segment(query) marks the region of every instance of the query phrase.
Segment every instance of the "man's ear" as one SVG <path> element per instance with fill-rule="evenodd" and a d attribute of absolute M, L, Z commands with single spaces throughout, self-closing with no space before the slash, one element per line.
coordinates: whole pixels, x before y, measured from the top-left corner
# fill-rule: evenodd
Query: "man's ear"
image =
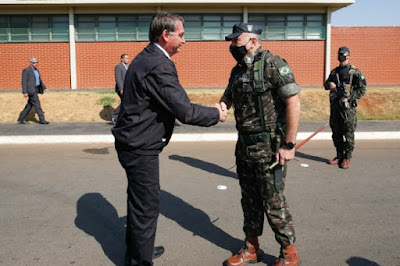
<path fill-rule="evenodd" d="M 251 42 L 254 46 L 252 47 L 256 47 L 258 43 L 258 42 L 257 38 L 253 38 L 252 37 Z"/>
<path fill-rule="evenodd" d="M 169 33 L 166 29 L 164 29 L 161 35 L 161 39 L 162 38 L 164 42 L 167 42 L 168 39 L 170 34 Z"/>

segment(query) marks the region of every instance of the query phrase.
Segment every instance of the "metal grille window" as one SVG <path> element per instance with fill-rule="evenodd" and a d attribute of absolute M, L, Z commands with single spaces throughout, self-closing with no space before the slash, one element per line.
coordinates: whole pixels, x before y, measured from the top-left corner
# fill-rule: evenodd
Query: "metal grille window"
<path fill-rule="evenodd" d="M 14 16 L 0 16 L 0 42 L 64 42 L 69 40 L 68 16 L 64 15 L 53 15 L 49 16 L 45 15 L 27 16 L 16 15 Z"/>
<path fill-rule="evenodd" d="M 326 38 L 326 28 L 325 15 L 315 14 L 312 15 L 308 14 L 283 15 L 271 14 L 249 14 L 249 22 L 262 26 L 263 29 L 262 38 L 266 40 L 309 40 L 311 39 L 322 40 Z"/>
<path fill-rule="evenodd" d="M 224 40 L 224 36 L 231 34 L 233 25 L 242 21 L 242 16 L 239 14 L 229 14 L 219 15 L 209 14 L 205 15 L 199 14 L 182 14 L 184 19 L 185 35 L 185 39 L 189 41 L 192 40 Z"/>
<path fill-rule="evenodd" d="M 149 27 L 152 15 L 130 15 L 76 15 L 76 40 L 79 41 L 137 41 L 148 41 L 148 35 Z"/>

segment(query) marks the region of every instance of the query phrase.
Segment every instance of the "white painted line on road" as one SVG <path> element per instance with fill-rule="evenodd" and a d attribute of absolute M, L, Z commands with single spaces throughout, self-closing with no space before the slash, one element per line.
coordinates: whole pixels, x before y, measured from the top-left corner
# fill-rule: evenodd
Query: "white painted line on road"
<path fill-rule="evenodd" d="M 114 139 L 113 135 L 106 135 L 101 135 L 36 135 L 14 136 L 0 136 L 0 144 L 38 144 L 79 143 L 113 143 Z M 206 133 L 198 134 L 194 133 L 190 134 L 177 134 L 172 135 L 171 142 L 195 142 L 218 141 L 237 141 L 237 133 Z M 400 139 L 400 132 L 356 132 L 355 135 L 356 140 L 377 140 L 388 139 L 395 140 Z M 328 132 L 321 132 L 312 138 L 311 140 L 331 140 L 332 133 Z M 297 140 L 303 140 L 310 136 L 313 132 L 300 132 L 297 136 Z"/>
<path fill-rule="evenodd" d="M 110 143 L 115 141 L 113 135 L 46 135 L 30 135 L 28 136 L 0 136 L 0 144 L 49 144 L 70 143 Z"/>

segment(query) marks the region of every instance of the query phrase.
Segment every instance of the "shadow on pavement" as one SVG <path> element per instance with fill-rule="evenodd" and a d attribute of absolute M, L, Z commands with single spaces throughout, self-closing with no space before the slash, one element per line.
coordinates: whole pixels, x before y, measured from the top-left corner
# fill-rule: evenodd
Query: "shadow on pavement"
<path fill-rule="evenodd" d="M 243 240 L 235 238 L 224 231 L 213 223 L 219 219 L 211 221 L 208 215 L 203 211 L 191 205 L 179 198 L 161 189 L 161 204 L 160 213 L 169 219 L 173 220 L 185 229 L 191 232 L 195 235 L 199 236 L 221 248 L 229 251 L 233 254 L 238 252 L 243 245 Z M 268 254 L 262 253 L 261 261 L 267 264 L 274 262 L 276 258 Z M 221 264 L 225 259 L 227 258 L 221 258 Z"/>
<path fill-rule="evenodd" d="M 215 225 L 213 224 L 216 220 L 212 222 L 207 214 L 203 211 L 191 205 L 179 198 L 165 191 L 161 190 L 161 204 L 160 213 L 169 219 L 173 220 L 186 230 L 191 231 L 195 235 L 199 236 L 209 241 L 219 247 L 232 252 L 233 253 L 240 249 L 243 244 L 243 240 L 237 239 L 231 236 Z"/>
<path fill-rule="evenodd" d="M 110 147 L 100 148 L 84 149 L 81 151 L 91 154 L 109 154 L 109 149 L 111 146 Z"/>
<path fill-rule="evenodd" d="M 320 157 L 311 155 L 305 154 L 301 152 L 296 151 L 296 157 L 302 158 L 305 159 L 313 160 L 314 161 L 326 163 L 328 160 L 325 158 Z"/>
<path fill-rule="evenodd" d="M 115 109 L 111 106 L 104 106 L 102 110 L 99 113 L 100 118 L 106 121 L 111 121 L 111 115 L 112 113 Z"/>
<path fill-rule="evenodd" d="M 378 263 L 371 261 L 370 260 L 358 257 L 351 257 L 345 262 L 350 266 L 381 266 Z"/>
<path fill-rule="evenodd" d="M 124 265 L 125 240 L 125 232 L 126 216 L 120 218 L 115 208 L 99 193 L 86 193 L 77 201 L 77 216 L 75 220 L 75 225 L 87 234 L 94 237 L 101 246 L 106 256 L 117 266 Z M 208 215 L 203 211 L 191 205 L 168 192 L 161 190 L 161 200 L 160 213 L 169 219 L 173 220 L 183 228 L 223 249 L 230 251 L 232 254 L 237 252 L 243 245 L 243 240 L 235 238 L 225 232 L 214 224 L 215 221 L 211 221 Z M 272 263 L 276 258 L 263 252 L 261 261 L 267 264 Z M 221 263 L 227 258 L 221 258 Z"/>
<path fill-rule="evenodd" d="M 124 265 L 125 245 L 124 238 L 125 240 L 125 229 L 126 217 L 119 218 L 116 209 L 99 193 L 87 193 L 80 198 L 77 203 L 77 216 L 75 220 L 75 225 L 80 229 L 89 235 L 93 236 L 101 246 L 106 256 L 117 266 Z"/>
<path fill-rule="evenodd" d="M 202 160 L 190 157 L 183 156 L 177 155 L 171 155 L 170 154 L 169 159 L 179 161 L 189 165 L 190 166 L 215 174 L 232 178 L 237 179 L 237 174 L 224 168 L 212 163 L 206 162 Z"/>

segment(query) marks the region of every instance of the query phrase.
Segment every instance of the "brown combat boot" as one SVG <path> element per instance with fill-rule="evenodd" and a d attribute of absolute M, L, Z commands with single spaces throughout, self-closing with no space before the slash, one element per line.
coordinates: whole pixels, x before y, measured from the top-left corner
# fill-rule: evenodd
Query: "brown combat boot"
<path fill-rule="evenodd" d="M 341 168 L 345 169 L 349 169 L 350 167 L 350 159 L 344 159 L 342 163 L 340 165 Z"/>
<path fill-rule="evenodd" d="M 334 159 L 330 160 L 327 161 L 328 164 L 333 165 L 338 165 L 339 164 L 339 160 L 336 156 Z"/>
<path fill-rule="evenodd" d="M 281 254 L 277 261 L 275 262 L 275 266 L 296 266 L 300 265 L 300 259 L 297 253 L 295 246 L 292 244 L 285 249 L 281 251 Z"/>
<path fill-rule="evenodd" d="M 259 245 L 257 236 L 252 238 L 250 238 L 245 241 L 245 246 L 240 250 L 238 254 L 234 255 L 231 257 L 226 261 L 226 265 L 231 266 L 239 266 L 244 265 L 248 263 L 257 263 L 259 259 Z"/>

